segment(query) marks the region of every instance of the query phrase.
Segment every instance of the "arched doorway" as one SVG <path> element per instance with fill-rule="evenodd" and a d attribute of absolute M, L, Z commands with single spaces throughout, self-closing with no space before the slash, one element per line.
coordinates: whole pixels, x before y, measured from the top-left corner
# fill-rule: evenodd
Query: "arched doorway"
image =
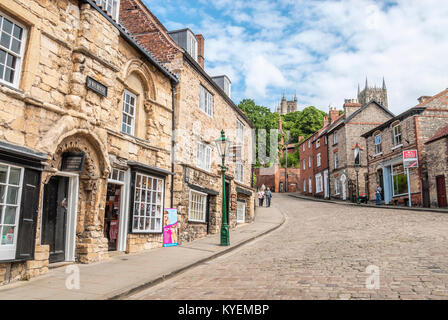
<path fill-rule="evenodd" d="M 98 141 L 90 134 L 83 132 L 79 132 L 62 139 L 54 153 L 50 163 L 50 168 L 46 171 L 42 210 L 41 233 L 41 242 L 50 246 L 50 262 L 71 261 L 77 261 L 84 263 L 99 261 L 106 257 L 108 252 L 107 243 L 103 233 L 103 225 L 106 187 L 109 168 L 105 155 L 106 151 Z"/>

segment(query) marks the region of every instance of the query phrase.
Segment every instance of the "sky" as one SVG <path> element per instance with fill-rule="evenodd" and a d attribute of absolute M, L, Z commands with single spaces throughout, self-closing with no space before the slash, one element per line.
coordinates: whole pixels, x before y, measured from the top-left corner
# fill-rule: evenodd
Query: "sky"
<path fill-rule="evenodd" d="M 358 85 L 364 88 L 367 76 L 370 85 L 382 86 L 383 76 L 387 84 L 389 99 L 389 109 L 396 114 L 416 105 L 418 96 L 434 95 L 448 87 L 448 1 L 442 0 L 280 0 L 143 0 L 169 31 L 187 27 L 195 33 L 205 36 L 205 48 L 206 70 L 211 76 L 226 74 L 232 80 L 232 98 L 237 105 L 244 98 L 254 99 L 256 103 L 271 108 L 274 112 L 284 92 L 289 100 L 297 93 L 300 109 L 312 105 L 328 113 L 328 106 L 342 108 L 345 99 L 356 98 Z"/>

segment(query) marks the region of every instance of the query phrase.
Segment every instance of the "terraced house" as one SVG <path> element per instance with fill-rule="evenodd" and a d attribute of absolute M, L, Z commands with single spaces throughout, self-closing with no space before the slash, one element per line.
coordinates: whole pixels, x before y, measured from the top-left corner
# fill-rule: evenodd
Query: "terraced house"
<path fill-rule="evenodd" d="M 448 122 L 448 88 L 434 96 L 424 96 L 418 99 L 419 104 L 392 118 L 380 125 L 370 130 L 363 135 L 367 139 L 368 151 L 368 162 L 371 200 L 375 200 L 375 189 L 377 185 L 382 186 L 385 204 L 408 205 L 410 200 L 413 206 L 428 207 L 446 207 L 446 198 L 447 194 L 445 181 L 446 173 L 444 169 L 446 164 L 445 133 L 444 129 Z M 417 150 L 418 156 L 418 165 L 410 168 L 408 177 L 406 169 L 403 164 L 403 151 Z M 409 200 L 408 187 L 410 187 L 411 198 Z"/>
<path fill-rule="evenodd" d="M 190 241 L 211 233 L 218 233 L 221 223 L 222 186 L 220 165 L 221 161 L 213 142 L 220 137 L 220 132 L 223 128 L 227 136 L 233 143 L 233 157 L 226 160 L 227 169 L 225 182 L 228 224 L 233 227 L 240 223 L 248 223 L 254 220 L 254 190 L 251 186 L 252 158 L 252 124 L 231 99 L 231 82 L 227 76 L 210 77 L 204 68 L 204 37 L 188 29 L 168 31 L 141 0 L 121 0 L 120 20 L 137 40 L 167 68 L 178 76 L 179 84 L 176 90 L 175 121 L 176 133 L 174 137 L 175 163 L 172 171 L 176 174 L 173 188 L 173 204 L 178 210 L 180 226 L 179 237 L 180 242 Z"/>
<path fill-rule="evenodd" d="M 0 284 L 45 273 L 49 264 L 68 261 L 88 263 L 104 260 L 114 251 L 134 252 L 162 246 L 163 208 L 170 203 L 173 90 L 179 80 L 163 67 L 118 24 L 119 0 L 69 0 L 49 1 L 27 0 L 1 0 L 0 5 L 0 280 Z"/>

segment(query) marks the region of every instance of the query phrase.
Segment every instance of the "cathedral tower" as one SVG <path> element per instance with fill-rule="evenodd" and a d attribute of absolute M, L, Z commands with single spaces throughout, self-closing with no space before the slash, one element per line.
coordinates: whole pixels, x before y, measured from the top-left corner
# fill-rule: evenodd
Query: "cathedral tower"
<path fill-rule="evenodd" d="M 284 93 L 280 104 L 277 108 L 276 112 L 279 114 L 283 115 L 294 112 L 298 111 L 298 101 L 296 93 L 292 101 L 287 101 L 287 100 Z"/>
<path fill-rule="evenodd" d="M 384 78 L 383 79 L 383 84 L 381 88 L 375 86 L 373 87 L 369 87 L 367 77 L 365 87 L 363 91 L 360 91 L 360 88 L 358 84 L 358 102 L 362 105 L 364 105 L 372 100 L 374 100 L 383 106 L 383 107 L 388 108 L 388 97 L 386 85 Z"/>

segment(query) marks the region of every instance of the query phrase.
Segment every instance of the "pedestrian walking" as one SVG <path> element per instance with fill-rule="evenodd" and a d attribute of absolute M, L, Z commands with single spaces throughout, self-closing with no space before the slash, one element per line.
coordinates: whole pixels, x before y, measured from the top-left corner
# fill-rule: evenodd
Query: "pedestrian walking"
<path fill-rule="evenodd" d="M 266 202 L 266 206 L 269 207 L 270 207 L 271 203 L 272 193 L 270 190 L 270 188 L 266 188 L 268 189 L 265 191 Z"/>
<path fill-rule="evenodd" d="M 381 192 L 382 194 L 382 190 L 381 186 L 377 185 L 376 194 L 376 205 L 381 205 L 382 203 L 382 197 Z"/>
<path fill-rule="evenodd" d="M 262 207 L 263 207 L 264 199 L 264 194 L 263 190 L 261 190 L 258 192 L 259 206 Z"/>

